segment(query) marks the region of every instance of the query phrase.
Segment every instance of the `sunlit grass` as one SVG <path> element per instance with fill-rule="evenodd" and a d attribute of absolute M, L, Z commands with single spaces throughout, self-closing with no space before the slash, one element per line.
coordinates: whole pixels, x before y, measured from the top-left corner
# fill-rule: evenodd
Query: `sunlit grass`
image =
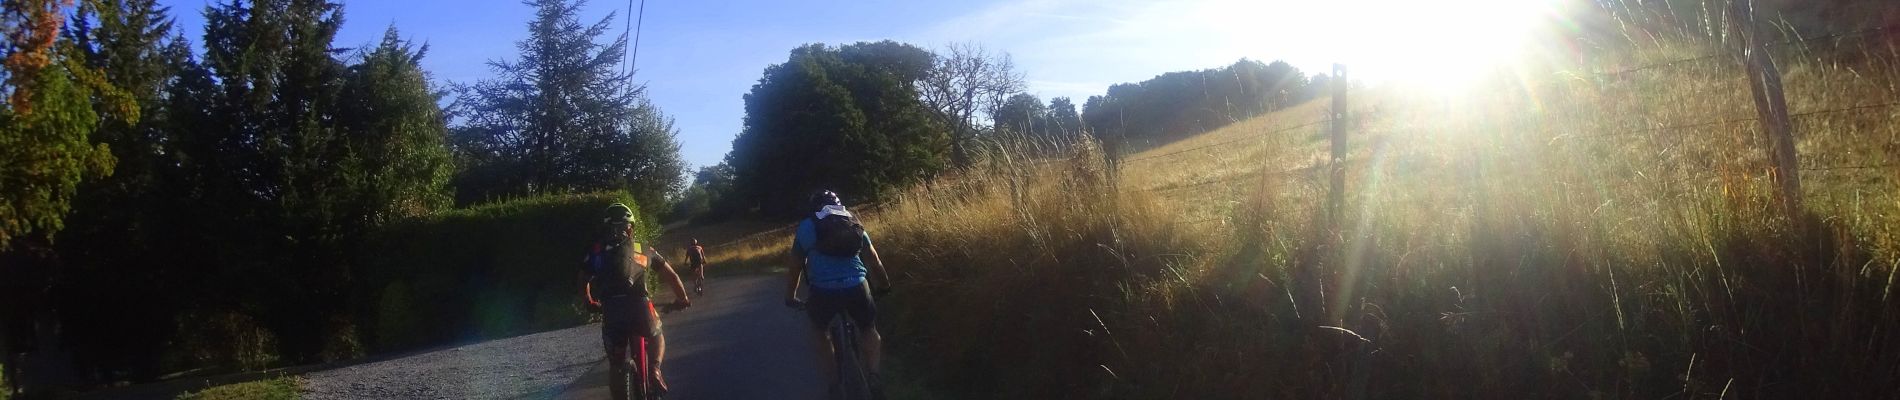
<path fill-rule="evenodd" d="M 943 386 L 1013 398 L 1098 397 L 1254 397 L 1495 398 L 1540 394 L 1561 397 L 1858 397 L 1895 393 L 1900 367 L 1900 297 L 1893 296 L 1900 242 L 1900 107 L 1812 113 L 1900 101 L 1900 52 L 1876 46 L 1855 63 L 1792 55 L 1782 58 L 1802 163 L 1807 215 L 1783 216 L 1773 207 L 1765 147 L 1741 69 L 1719 62 L 1601 75 L 1610 65 L 1575 65 L 1489 80 L 1458 95 L 1379 89 L 1355 92 L 1344 221 L 1336 228 L 1323 222 L 1325 125 L 1239 141 L 1325 117 L 1325 99 L 1127 157 L 1133 160 L 1212 145 L 1220 146 L 1144 161 L 1126 161 L 1115 174 L 1088 144 L 1074 156 L 1055 163 L 999 163 L 912 189 L 869 221 L 893 270 L 914 286 L 887 302 L 895 329 Z M 1658 53 L 1634 56 L 1655 62 L 1697 55 Z"/>
<path fill-rule="evenodd" d="M 294 400 L 300 398 L 300 378 L 287 376 L 272 379 L 232 384 L 213 387 L 197 392 L 189 393 L 178 396 L 177 400 Z"/>
<path fill-rule="evenodd" d="M 790 225 L 736 238 L 719 238 L 725 242 L 715 243 L 702 242 L 706 247 L 706 251 L 709 277 L 762 273 L 779 273 L 785 271 L 785 262 L 790 251 L 791 232 Z M 683 268 L 685 261 L 684 251 L 680 250 L 675 259 L 676 268 Z"/>

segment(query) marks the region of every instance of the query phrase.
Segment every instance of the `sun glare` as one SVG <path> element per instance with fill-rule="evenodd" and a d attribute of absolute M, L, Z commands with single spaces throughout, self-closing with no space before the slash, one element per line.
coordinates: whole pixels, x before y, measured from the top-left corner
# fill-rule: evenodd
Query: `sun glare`
<path fill-rule="evenodd" d="M 1354 79 L 1430 88 L 1449 92 L 1468 87 L 1478 79 L 1516 63 L 1527 55 L 1534 29 L 1547 21 L 1552 12 L 1552 0 L 1460 0 L 1438 1 L 1398 0 L 1348 0 L 1334 3 L 1338 15 L 1344 16 L 1336 30 L 1337 59 L 1347 64 Z"/>

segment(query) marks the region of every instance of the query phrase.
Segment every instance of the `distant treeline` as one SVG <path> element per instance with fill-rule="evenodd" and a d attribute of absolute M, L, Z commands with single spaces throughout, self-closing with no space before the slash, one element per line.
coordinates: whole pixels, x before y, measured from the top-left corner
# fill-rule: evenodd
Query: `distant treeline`
<path fill-rule="evenodd" d="M 349 358 L 372 352 L 523 329 L 561 318 L 524 317 L 519 327 L 434 308 L 409 308 L 467 289 L 485 293 L 467 298 L 493 310 L 525 309 L 508 301 L 556 304 L 559 295 L 533 296 L 558 284 L 470 258 L 494 247 L 536 248 L 538 257 L 559 253 L 547 238 L 562 238 L 582 252 L 586 235 L 556 233 L 591 230 L 590 219 L 575 217 L 617 199 L 657 215 L 681 187 L 684 173 L 671 119 L 660 113 L 619 65 L 626 38 L 604 38 L 610 21 L 582 24 L 574 0 L 539 0 L 518 59 L 491 63 L 497 78 L 469 84 L 436 85 L 419 63 L 428 47 L 413 45 L 391 27 L 377 44 L 335 44 L 343 13 L 341 3 L 325 0 L 221 1 L 204 8 L 204 34 L 197 46 L 175 29 L 170 10 L 153 0 L 1 1 L 0 96 L 0 254 L 0 356 L 31 352 L 25 383 L 85 383 L 148 378 L 184 370 L 246 368 Z M 388 335 L 388 307 L 402 305 L 427 333 Z M 550 276 L 570 277 L 574 253 L 538 264 L 511 258 L 506 268 L 548 267 Z M 467 211 L 462 207 L 507 199 L 528 199 Z M 569 197 L 576 192 L 625 193 L 603 197 Z M 389 276 L 391 270 L 438 276 Z M 409 265 L 390 265 L 382 257 L 398 257 Z M 457 233 L 417 227 L 434 223 Z M 463 223 L 476 215 L 493 223 Z M 456 103 L 440 105 L 451 91 Z"/>
<path fill-rule="evenodd" d="M 1251 117 L 1295 105 L 1325 94 L 1330 78 L 1325 75 L 1306 76 L 1302 71 L 1284 62 L 1263 63 L 1253 60 L 1243 59 L 1227 67 L 1197 71 L 1170 72 L 1142 82 L 1118 84 L 1109 87 L 1106 95 L 1090 97 L 1083 107 L 1083 119 L 1092 133 L 1106 142 L 1119 142 L 1139 146 L 1166 142 L 1205 132 Z"/>
<path fill-rule="evenodd" d="M 1018 140 L 1052 146 L 1087 133 L 1109 144 L 1151 145 L 1214 129 L 1246 118 L 1298 104 L 1319 95 L 1330 80 L 1326 75 L 1308 76 L 1285 62 L 1266 63 L 1244 59 L 1224 68 L 1168 73 L 1144 82 L 1111 86 L 1106 95 L 1090 97 L 1079 114 L 1071 98 L 1057 97 L 1047 101 L 1023 91 L 1026 86 L 1006 55 L 989 54 L 974 46 L 958 45 L 935 52 L 904 43 L 884 41 L 832 46 L 815 43 L 794 49 L 786 62 L 768 67 L 747 96 L 745 124 L 722 163 L 702 168 L 670 216 L 677 218 L 700 216 L 700 222 L 750 214 L 774 219 L 797 215 L 808 192 L 821 188 L 839 191 L 849 203 L 877 202 L 893 190 L 925 181 L 946 170 L 971 166 Z"/>

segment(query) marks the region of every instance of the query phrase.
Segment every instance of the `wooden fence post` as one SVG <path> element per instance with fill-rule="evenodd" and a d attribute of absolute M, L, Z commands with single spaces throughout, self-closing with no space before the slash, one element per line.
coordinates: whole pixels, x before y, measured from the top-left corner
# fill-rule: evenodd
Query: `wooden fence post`
<path fill-rule="evenodd" d="M 1743 39 L 1745 64 L 1753 97 L 1769 147 L 1769 155 L 1774 168 L 1771 176 L 1778 190 L 1778 199 L 1785 214 L 1793 219 L 1802 208 L 1802 195 L 1793 130 L 1778 68 L 1764 45 L 1757 29 L 1752 0 L 1732 0 L 1730 4 L 1732 18 L 1731 23 Z"/>
<path fill-rule="evenodd" d="M 1345 172 L 1344 160 L 1347 152 L 1347 132 L 1349 117 L 1347 93 L 1349 86 L 1346 66 L 1342 64 L 1334 64 L 1332 81 L 1333 101 L 1331 113 L 1331 158 L 1329 163 L 1330 183 L 1329 189 L 1328 218 L 1335 229 L 1341 227 L 1345 194 L 1344 182 Z"/>

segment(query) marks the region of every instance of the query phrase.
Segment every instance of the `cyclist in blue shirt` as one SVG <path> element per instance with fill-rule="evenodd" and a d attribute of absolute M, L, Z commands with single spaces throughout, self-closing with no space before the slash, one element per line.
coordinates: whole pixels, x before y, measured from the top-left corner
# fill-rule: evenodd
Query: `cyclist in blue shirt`
<path fill-rule="evenodd" d="M 869 280 L 876 282 L 880 293 L 890 290 L 889 277 L 868 235 L 843 206 L 837 195 L 830 191 L 818 191 L 811 196 L 809 202 L 812 217 L 801 221 L 797 227 L 792 247 L 786 304 L 795 307 L 804 305 L 812 324 L 820 364 L 824 365 L 826 381 L 835 381 L 837 366 L 832 363 L 833 353 L 826 329 L 832 318 L 842 311 L 858 325 L 858 343 L 874 387 L 880 384 L 879 369 L 881 338 L 875 324 L 876 309 Z M 808 300 L 800 301 L 797 297 L 800 286 L 807 281 L 810 285 Z M 840 235 L 855 236 L 862 242 L 838 244 Z M 875 272 L 876 279 L 868 279 L 868 272 Z M 847 247 L 849 252 L 835 250 L 839 247 Z M 821 233 L 828 235 L 828 239 L 820 240 Z"/>

